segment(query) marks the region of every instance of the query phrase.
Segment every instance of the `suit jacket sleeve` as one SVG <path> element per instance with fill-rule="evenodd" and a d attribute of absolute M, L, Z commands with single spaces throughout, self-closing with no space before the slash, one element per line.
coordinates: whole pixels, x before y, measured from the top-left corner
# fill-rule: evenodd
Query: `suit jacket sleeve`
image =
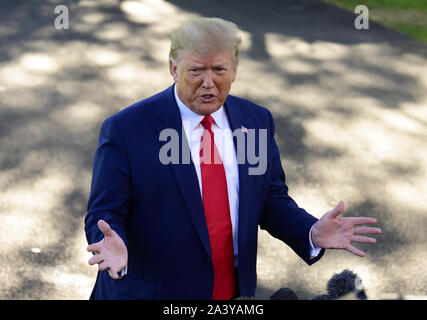
<path fill-rule="evenodd" d="M 102 240 L 103 236 L 97 225 L 98 220 L 103 219 L 115 230 L 125 243 L 128 248 L 125 229 L 129 210 L 131 183 L 130 176 L 129 163 L 127 157 L 126 150 L 118 128 L 113 118 L 108 118 L 104 122 L 100 131 L 99 138 L 99 142 L 94 159 L 91 189 L 88 205 L 88 211 L 85 220 L 85 230 L 87 239 L 89 244 Z"/>
<path fill-rule="evenodd" d="M 259 224 L 261 228 L 266 230 L 273 236 L 281 240 L 291 247 L 306 263 L 310 265 L 320 259 L 324 252 L 324 248 L 316 258 L 310 259 L 310 252 L 309 233 L 312 226 L 318 219 L 308 213 L 303 209 L 299 207 L 295 201 L 288 195 L 288 188 L 286 184 L 285 173 L 282 167 L 278 148 L 274 138 L 274 126 L 273 119 L 269 111 L 270 125 L 271 130 L 270 155 L 271 158 L 270 167 L 267 172 L 269 176 L 269 181 L 268 192 L 261 215 Z"/>

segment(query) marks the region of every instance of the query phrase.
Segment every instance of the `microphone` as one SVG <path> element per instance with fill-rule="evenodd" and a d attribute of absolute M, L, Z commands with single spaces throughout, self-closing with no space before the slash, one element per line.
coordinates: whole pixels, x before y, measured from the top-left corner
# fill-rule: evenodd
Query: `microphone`
<path fill-rule="evenodd" d="M 364 300 L 368 299 L 368 298 L 361 283 L 360 277 L 349 269 L 344 269 L 341 273 L 333 275 L 330 279 L 327 284 L 327 294 L 322 294 L 314 297 L 312 300 L 334 300 L 338 299 L 357 300 Z M 270 300 L 299 300 L 299 299 L 295 292 L 288 288 L 281 288 L 271 295 Z"/>
<path fill-rule="evenodd" d="M 295 292 L 288 288 L 281 288 L 273 294 L 270 298 L 270 300 L 299 300 L 299 299 Z"/>
<path fill-rule="evenodd" d="M 327 288 L 328 295 L 333 299 L 343 298 L 344 295 L 348 295 L 349 293 L 353 293 L 355 298 L 366 301 L 367 297 L 361 285 L 361 280 L 358 275 L 354 273 L 349 269 L 345 269 L 345 270 L 338 274 L 336 274 L 328 281 Z"/>
<path fill-rule="evenodd" d="M 327 285 L 327 294 L 318 295 L 311 300 L 334 300 L 338 299 L 359 300 L 364 300 L 368 299 L 368 298 L 362 286 L 360 277 L 349 269 L 345 269 L 345 270 L 338 274 L 334 274 L 328 282 Z"/>

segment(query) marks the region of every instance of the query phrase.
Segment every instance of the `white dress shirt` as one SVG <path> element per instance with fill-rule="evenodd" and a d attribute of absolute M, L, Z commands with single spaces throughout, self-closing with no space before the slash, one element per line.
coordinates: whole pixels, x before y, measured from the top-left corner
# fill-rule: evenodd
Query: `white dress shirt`
<path fill-rule="evenodd" d="M 237 157 L 233 141 L 232 132 L 223 105 L 217 111 L 211 114 L 214 120 L 212 127 L 214 134 L 214 140 L 219 153 L 223 162 L 226 176 L 230 212 L 233 234 L 234 260 L 235 267 L 238 267 L 238 231 L 239 183 Z M 174 89 L 175 97 L 181 115 L 183 126 L 191 153 L 192 160 L 194 164 L 198 179 L 201 193 L 202 195 L 202 185 L 200 163 L 200 154 L 199 156 L 201 138 L 204 129 L 200 122 L 205 117 L 194 112 L 183 103 L 178 96 L 175 85 Z M 314 248 L 311 239 L 311 229 L 309 235 L 310 247 L 310 256 L 313 258 L 319 254 L 321 248 Z"/>

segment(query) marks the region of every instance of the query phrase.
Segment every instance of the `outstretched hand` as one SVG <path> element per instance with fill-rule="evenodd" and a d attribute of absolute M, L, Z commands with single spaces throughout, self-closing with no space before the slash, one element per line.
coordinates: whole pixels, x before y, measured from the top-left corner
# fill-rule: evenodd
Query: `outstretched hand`
<path fill-rule="evenodd" d="M 344 210 L 344 202 L 340 201 L 336 208 L 328 212 L 319 220 L 313 225 L 312 232 L 312 241 L 314 246 L 322 248 L 344 249 L 358 256 L 363 257 L 365 253 L 352 245 L 352 242 L 375 244 L 377 239 L 370 237 L 358 235 L 360 234 L 381 234 L 381 229 L 376 227 L 358 226 L 362 224 L 377 224 L 377 219 L 369 217 L 338 217 Z"/>
<path fill-rule="evenodd" d="M 107 270 L 113 279 L 118 279 L 119 277 L 118 273 L 127 266 L 128 254 L 126 246 L 118 234 L 103 220 L 98 220 L 98 226 L 100 230 L 104 235 L 103 239 L 97 243 L 91 244 L 87 247 L 87 251 L 94 253 L 95 255 L 88 260 L 90 265 L 98 264 L 98 268 L 100 271 Z"/>

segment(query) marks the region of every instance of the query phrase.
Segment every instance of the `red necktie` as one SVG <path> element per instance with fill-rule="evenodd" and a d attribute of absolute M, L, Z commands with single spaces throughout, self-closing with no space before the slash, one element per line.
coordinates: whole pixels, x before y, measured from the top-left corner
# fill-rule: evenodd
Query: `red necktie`
<path fill-rule="evenodd" d="M 214 141 L 214 134 L 211 127 L 214 120 L 210 115 L 206 115 L 201 122 L 204 128 L 200 146 L 200 152 L 203 201 L 211 248 L 214 273 L 214 286 L 212 299 L 217 300 L 228 300 L 233 296 L 235 288 L 234 271 L 234 256 L 232 232 L 227 185 L 224 167 Z"/>

